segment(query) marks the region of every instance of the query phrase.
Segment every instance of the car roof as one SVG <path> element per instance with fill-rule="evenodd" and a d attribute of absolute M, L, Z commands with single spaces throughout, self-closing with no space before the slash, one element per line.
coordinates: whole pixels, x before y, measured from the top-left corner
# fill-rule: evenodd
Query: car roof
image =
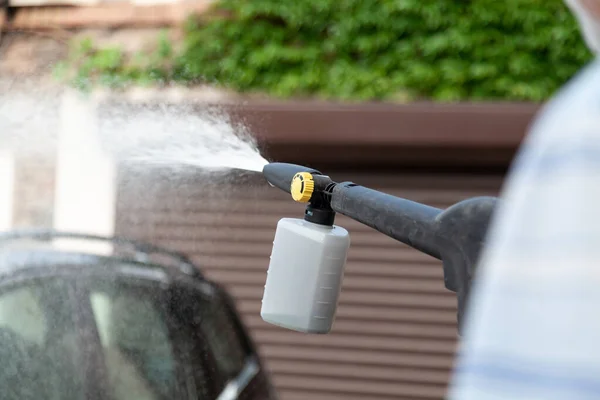
<path fill-rule="evenodd" d="M 151 276 L 158 278 L 159 273 L 151 272 L 161 270 L 168 274 L 181 274 L 205 281 L 199 268 L 190 261 L 185 255 L 150 244 L 119 237 L 108 237 L 81 233 L 63 232 L 52 230 L 16 230 L 8 232 L 0 233 L 0 274 L 5 276 L 20 270 L 35 268 L 55 269 L 60 266 L 64 266 L 109 265 L 117 272 Z M 98 252 L 88 245 L 92 243 L 110 244 L 113 250 L 108 253 L 104 252 Z M 69 246 L 69 241 L 79 242 L 78 246 Z M 56 240 L 60 240 L 60 246 L 56 245 Z M 82 242 L 88 246 L 81 246 Z"/>

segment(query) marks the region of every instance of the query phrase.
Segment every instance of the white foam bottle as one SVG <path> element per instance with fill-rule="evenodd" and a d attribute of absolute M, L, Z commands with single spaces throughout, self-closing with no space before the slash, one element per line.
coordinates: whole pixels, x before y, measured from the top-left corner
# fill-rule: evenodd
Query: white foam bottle
<path fill-rule="evenodd" d="M 330 332 L 334 321 L 343 278 L 350 238 L 348 231 L 338 226 L 321 225 L 301 219 L 283 218 L 278 222 L 262 303 L 261 316 L 265 321 L 275 325 L 302 332 L 323 334 Z"/>
<path fill-rule="evenodd" d="M 330 332 L 335 318 L 350 241 L 349 231 L 334 225 L 335 212 L 325 202 L 321 203 L 313 197 L 314 183 L 313 176 L 305 171 L 295 175 L 292 181 L 291 190 L 292 197 L 299 202 L 307 203 L 312 199 L 311 203 L 307 206 L 304 219 L 283 218 L 278 223 L 271 256 L 262 303 L 261 316 L 266 322 L 289 329 L 307 333 L 323 334 Z"/>

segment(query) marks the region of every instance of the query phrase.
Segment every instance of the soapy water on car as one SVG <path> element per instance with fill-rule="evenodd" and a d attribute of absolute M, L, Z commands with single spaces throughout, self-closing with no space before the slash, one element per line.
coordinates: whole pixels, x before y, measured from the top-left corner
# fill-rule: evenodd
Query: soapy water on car
<path fill-rule="evenodd" d="M 268 162 L 260 153 L 255 137 L 243 124 L 233 122 L 226 113 L 213 109 L 176 104 L 135 105 L 134 110 L 118 105 L 101 107 L 94 121 L 82 121 L 82 129 L 89 129 L 89 124 L 95 124 L 99 140 L 107 154 L 123 166 L 131 168 L 165 168 L 175 173 L 193 170 L 211 175 L 239 170 L 259 172 Z M 53 93 L 28 93 L 16 91 L 0 93 L 0 151 L 8 150 L 19 155 L 42 158 L 52 156 L 56 150 L 61 124 L 60 107 L 61 97 Z"/>

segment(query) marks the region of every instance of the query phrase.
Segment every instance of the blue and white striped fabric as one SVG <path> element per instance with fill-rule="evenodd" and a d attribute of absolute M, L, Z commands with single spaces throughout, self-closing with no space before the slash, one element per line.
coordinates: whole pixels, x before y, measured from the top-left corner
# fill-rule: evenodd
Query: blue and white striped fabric
<path fill-rule="evenodd" d="M 449 394 L 450 400 L 577 400 L 600 399 L 600 61 L 589 65 L 575 78 L 543 109 L 522 146 L 503 189 L 503 202 L 493 221 L 472 294 L 464 337 Z"/>

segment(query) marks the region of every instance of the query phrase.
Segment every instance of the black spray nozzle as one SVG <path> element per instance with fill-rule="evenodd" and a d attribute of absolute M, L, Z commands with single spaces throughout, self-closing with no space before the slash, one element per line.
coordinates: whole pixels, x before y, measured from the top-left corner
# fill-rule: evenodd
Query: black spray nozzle
<path fill-rule="evenodd" d="M 316 175 L 322 175 L 319 171 L 303 166 L 285 163 L 268 163 L 263 169 L 263 174 L 266 180 L 272 185 L 288 193 L 291 193 L 291 184 L 294 176 L 300 172 L 307 172 Z"/>
<path fill-rule="evenodd" d="M 330 202 L 330 189 L 336 184 L 328 177 L 323 175 L 317 170 L 298 165 L 283 163 L 270 163 L 263 168 L 263 174 L 268 182 L 272 185 L 292 195 L 293 199 L 301 203 L 307 203 L 304 219 L 310 222 L 322 225 L 332 226 L 335 218 L 335 212 L 331 209 Z"/>

